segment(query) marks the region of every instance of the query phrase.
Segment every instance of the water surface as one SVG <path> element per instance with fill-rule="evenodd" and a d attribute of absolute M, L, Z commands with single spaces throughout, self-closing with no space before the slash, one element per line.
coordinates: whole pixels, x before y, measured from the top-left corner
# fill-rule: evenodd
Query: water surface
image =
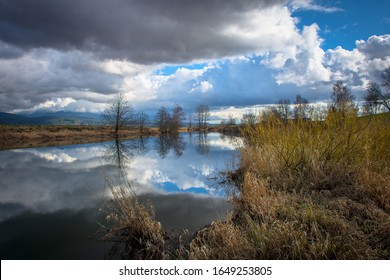
<path fill-rule="evenodd" d="M 226 139 L 217 134 L 183 134 L 178 137 L 168 137 L 142 138 L 134 140 L 66 146 L 0 151 L 0 259 L 105 259 L 112 244 L 105 242 L 98 242 L 95 234 L 99 229 L 99 222 L 104 222 L 104 215 L 99 210 L 112 195 L 105 184 L 104 177 L 109 177 L 121 170 L 141 200 L 150 200 L 156 210 L 156 216 L 165 229 L 179 231 L 187 229 L 193 232 L 216 219 L 223 219 L 230 207 L 222 188 L 217 186 L 212 179 L 221 171 L 226 170 L 226 163 L 235 153 L 235 146 L 231 139 Z"/>

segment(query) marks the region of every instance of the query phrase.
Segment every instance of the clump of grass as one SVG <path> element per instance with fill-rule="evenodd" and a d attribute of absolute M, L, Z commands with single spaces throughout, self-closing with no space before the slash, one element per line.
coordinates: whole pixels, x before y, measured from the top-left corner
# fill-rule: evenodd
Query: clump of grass
<path fill-rule="evenodd" d="M 241 159 L 239 170 L 240 177 L 236 181 L 241 194 L 233 199 L 234 209 L 231 217 L 224 223 L 217 223 L 198 234 L 191 244 L 191 257 L 205 259 L 211 258 L 276 259 L 390 259 L 390 149 L 390 121 L 387 115 L 370 118 L 358 118 L 355 111 L 345 112 L 330 112 L 325 120 L 306 121 L 302 120 L 285 122 L 272 115 L 255 126 L 248 126 L 242 130 L 246 145 L 240 151 Z"/>
<path fill-rule="evenodd" d="M 113 185 L 107 177 L 106 182 L 110 189 L 113 196 L 113 200 L 111 204 L 107 205 L 104 209 L 106 216 L 107 225 L 101 225 L 101 229 L 104 233 L 101 239 L 105 241 L 111 241 L 115 244 L 111 251 L 111 255 L 125 259 L 165 259 L 169 258 L 169 253 L 166 247 L 167 234 L 162 228 L 160 223 L 155 219 L 154 208 L 149 203 L 143 204 L 140 202 L 128 183 L 126 184 L 122 179 L 118 185 Z"/>
<path fill-rule="evenodd" d="M 267 182 L 247 176 L 242 186 L 251 186 L 251 190 L 234 200 L 235 207 L 231 217 L 224 222 L 216 223 L 200 232 L 191 243 L 191 258 L 202 259 L 373 259 L 381 257 L 379 250 L 373 249 L 365 238 L 364 234 L 352 225 L 342 216 L 322 205 L 315 204 L 311 198 L 265 189 Z"/>
<path fill-rule="evenodd" d="M 249 255 L 252 250 L 250 242 L 246 238 L 242 238 L 242 230 L 239 225 L 233 222 L 232 216 L 228 216 L 226 222 L 214 222 L 210 225 L 198 231 L 190 244 L 189 255 L 189 259 L 243 259 L 245 256 Z"/>

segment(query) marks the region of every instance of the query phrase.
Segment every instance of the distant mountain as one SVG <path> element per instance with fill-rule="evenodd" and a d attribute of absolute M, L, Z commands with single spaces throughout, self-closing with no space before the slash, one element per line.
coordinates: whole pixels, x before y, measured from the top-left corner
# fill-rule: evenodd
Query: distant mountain
<path fill-rule="evenodd" d="M 26 124 L 28 121 L 29 123 L 29 118 L 24 116 L 13 114 L 0 112 L 0 124 Z"/>
<path fill-rule="evenodd" d="M 66 112 L 63 111 L 59 112 L 45 112 L 41 111 L 39 112 L 35 112 L 31 114 L 26 114 L 22 115 L 16 114 L 4 113 L 0 112 L 0 124 L 38 125 L 92 125 L 101 124 L 102 120 L 101 115 L 92 113 Z"/>
<path fill-rule="evenodd" d="M 45 111 L 39 110 L 41 111 L 36 111 L 30 114 L 22 114 L 23 116 L 30 117 L 72 117 L 97 119 L 101 119 L 101 114 L 93 113 L 76 112 L 62 111 L 53 112 L 49 111 Z"/>

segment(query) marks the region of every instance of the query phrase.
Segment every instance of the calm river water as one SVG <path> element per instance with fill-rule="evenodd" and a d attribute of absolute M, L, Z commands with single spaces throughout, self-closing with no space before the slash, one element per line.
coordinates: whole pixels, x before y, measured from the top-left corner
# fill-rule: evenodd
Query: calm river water
<path fill-rule="evenodd" d="M 227 170 L 226 164 L 236 152 L 234 140 L 222 137 L 218 134 L 181 134 L 180 137 L 155 137 L 132 140 L 90 144 L 0 151 L 0 259 L 105 259 L 112 245 L 108 242 L 98 242 L 95 234 L 104 218 L 99 210 L 105 202 L 110 199 L 110 190 L 105 186 L 104 177 L 114 174 L 120 169 L 124 171 L 133 188 L 141 200 L 150 200 L 156 211 L 156 216 L 165 229 L 180 231 L 186 229 L 193 232 L 216 219 L 223 219 L 230 207 L 222 188 L 217 186 L 213 180 L 219 171 Z"/>

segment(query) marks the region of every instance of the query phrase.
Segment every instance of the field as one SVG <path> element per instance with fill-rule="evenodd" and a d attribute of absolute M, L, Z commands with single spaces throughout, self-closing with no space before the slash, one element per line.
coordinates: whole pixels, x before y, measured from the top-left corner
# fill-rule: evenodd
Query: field
<path fill-rule="evenodd" d="M 95 142 L 109 141 L 117 137 L 125 139 L 129 139 L 138 137 L 142 135 L 145 136 L 158 134 L 157 130 L 152 128 L 144 130 L 142 134 L 136 128 L 125 128 L 116 135 L 113 131 L 113 129 L 107 126 L 85 126 L 69 125 L 70 126 L 61 125 L 0 125 L 0 149 L 22 148 L 61 145 L 79 144 Z"/>

